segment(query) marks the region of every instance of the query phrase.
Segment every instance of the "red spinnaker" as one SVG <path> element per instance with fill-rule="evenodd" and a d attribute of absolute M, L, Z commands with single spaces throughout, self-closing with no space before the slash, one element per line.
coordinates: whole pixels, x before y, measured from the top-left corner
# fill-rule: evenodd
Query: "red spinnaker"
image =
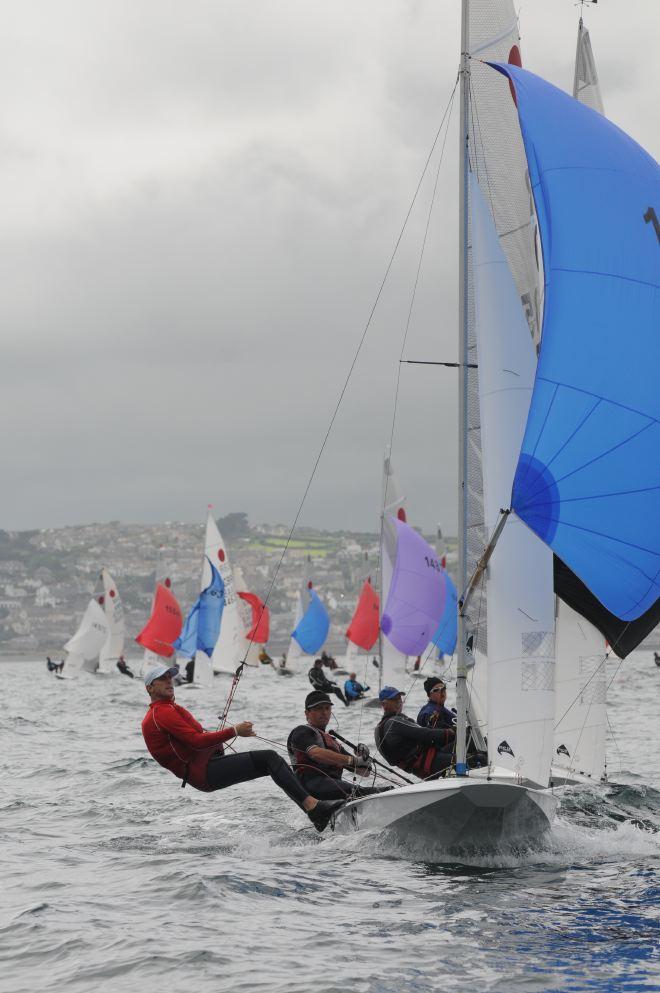
<path fill-rule="evenodd" d="M 349 641 L 367 651 L 371 650 L 378 638 L 379 626 L 379 597 L 367 579 L 363 586 L 354 615 L 346 632 L 346 636 Z"/>
<path fill-rule="evenodd" d="M 239 592 L 238 595 L 249 604 L 252 610 L 252 625 L 246 636 L 247 640 L 257 644 L 265 645 L 269 637 L 269 611 L 266 605 L 257 595 L 247 592 Z"/>
<path fill-rule="evenodd" d="M 175 654 L 172 644 L 181 634 L 183 624 L 183 620 L 179 604 L 170 590 L 160 583 L 157 583 L 151 616 L 143 630 L 135 639 L 143 647 L 163 657 L 170 658 Z"/>

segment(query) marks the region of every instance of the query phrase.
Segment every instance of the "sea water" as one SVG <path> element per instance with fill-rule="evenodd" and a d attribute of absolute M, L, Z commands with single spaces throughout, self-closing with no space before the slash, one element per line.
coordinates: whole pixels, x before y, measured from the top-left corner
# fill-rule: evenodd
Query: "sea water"
<path fill-rule="evenodd" d="M 379 835 L 318 835 L 301 812 L 267 779 L 208 795 L 186 788 L 148 757 L 139 731 L 148 698 L 141 680 L 83 674 L 76 681 L 59 681 L 46 671 L 45 660 L 0 662 L 3 689 L 1 810 L 0 989 L 14 993 L 42 991 L 249 993 L 444 991 L 644 991 L 660 988 L 660 744 L 659 721 L 660 673 L 650 653 L 637 653 L 620 666 L 612 663 L 609 714 L 614 736 L 608 739 L 609 785 L 562 790 L 558 820 L 546 844 L 538 851 L 472 856 L 467 864 L 413 843 L 396 845 Z M 309 687 L 304 673 L 287 680 L 266 667 L 245 673 L 230 716 L 252 720 L 258 733 L 282 746 L 291 727 L 303 720 L 303 700 Z M 210 728 L 216 728 L 230 680 L 217 676 L 212 690 L 179 690 L 176 698 Z M 334 725 L 349 738 L 371 742 L 378 711 L 336 704 Z M 408 699 L 407 711 L 414 715 L 424 696 L 418 682 Z M 264 741 L 241 741 L 239 747 L 272 747 Z"/>

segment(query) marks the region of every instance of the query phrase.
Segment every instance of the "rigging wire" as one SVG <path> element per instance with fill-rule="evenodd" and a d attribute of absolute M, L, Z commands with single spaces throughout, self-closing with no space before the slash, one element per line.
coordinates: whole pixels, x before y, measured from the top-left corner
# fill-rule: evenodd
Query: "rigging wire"
<path fill-rule="evenodd" d="M 400 245 L 444 125 L 450 114 L 459 80 L 458 73 L 453 88 L 420 176 L 401 228 L 396 240 L 370 312 L 360 338 L 329 423 L 315 460 L 292 524 L 264 601 L 264 608 L 268 604 L 277 578 L 290 544 L 317 470 L 325 449 L 354 370 L 369 330 Z M 220 727 L 224 726 L 246 663 L 247 655 L 252 643 L 252 638 L 243 659 L 236 670 L 220 720 Z M 446 142 L 446 133 L 443 149 Z"/>

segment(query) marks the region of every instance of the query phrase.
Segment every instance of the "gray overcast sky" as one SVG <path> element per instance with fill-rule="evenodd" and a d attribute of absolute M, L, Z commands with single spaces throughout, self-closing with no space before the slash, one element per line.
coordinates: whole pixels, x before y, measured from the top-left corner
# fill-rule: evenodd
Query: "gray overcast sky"
<path fill-rule="evenodd" d="M 0 293 L 3 501 L 0 527 L 19 529 L 114 519 L 128 521 L 201 520 L 210 501 L 219 515 L 242 508 L 253 521 L 291 521 L 454 82 L 458 60 L 460 0 L 211 0 L 41 0 L 19 4 L 4 1 L 0 37 Z M 396 367 L 429 198 L 428 192 L 414 215 L 301 520 L 320 527 L 377 528 L 383 448 L 389 436 Z M 456 373 L 404 366 L 393 460 L 414 522 L 456 532 Z M 659 0 L 604 0 L 586 12 L 608 115 L 657 156 Z M 456 357 L 456 126 L 450 132 L 407 356 L 452 359 Z M 571 0 L 525 0 L 520 9 L 524 65 L 570 90 L 578 13 Z"/>

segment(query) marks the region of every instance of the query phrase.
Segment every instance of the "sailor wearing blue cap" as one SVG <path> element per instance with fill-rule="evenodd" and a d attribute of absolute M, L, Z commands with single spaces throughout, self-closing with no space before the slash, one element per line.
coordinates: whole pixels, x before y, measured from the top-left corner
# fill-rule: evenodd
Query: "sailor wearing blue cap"
<path fill-rule="evenodd" d="M 420 727 L 416 722 L 402 713 L 404 692 L 392 686 L 385 686 L 380 690 L 379 699 L 383 708 L 383 716 L 375 730 L 375 739 L 379 750 L 389 763 L 423 778 L 438 776 L 451 765 L 455 735 L 453 729 L 432 729 Z"/>

